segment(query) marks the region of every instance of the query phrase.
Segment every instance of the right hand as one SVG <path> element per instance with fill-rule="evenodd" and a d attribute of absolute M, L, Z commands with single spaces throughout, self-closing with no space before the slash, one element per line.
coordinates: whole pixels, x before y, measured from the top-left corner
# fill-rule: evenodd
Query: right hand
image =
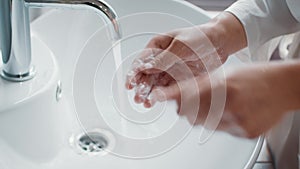
<path fill-rule="evenodd" d="M 252 64 L 242 67 L 226 73 L 225 79 L 221 78 L 214 78 L 214 83 L 209 76 L 198 77 L 165 87 L 158 87 L 151 91 L 153 102 L 161 102 L 169 100 L 175 100 L 178 106 L 177 113 L 180 115 L 185 116 L 191 125 L 202 125 L 209 129 L 215 129 L 214 126 L 204 125 L 210 112 L 214 120 L 218 119 L 218 113 L 223 113 L 216 129 L 227 132 L 233 135 L 241 137 L 254 138 L 267 131 L 278 122 L 287 113 L 299 110 L 300 104 L 300 88 L 299 90 L 300 79 L 298 75 L 300 70 L 300 62 L 291 61 L 293 62 L 279 62 Z M 198 91 L 190 85 L 196 82 Z M 213 92 L 220 94 L 213 98 Z M 194 108 L 199 106 L 198 113 Z M 219 106 L 224 102 L 224 107 Z M 198 103 L 194 101 L 200 99 Z M 225 93 L 221 92 L 226 89 Z"/>

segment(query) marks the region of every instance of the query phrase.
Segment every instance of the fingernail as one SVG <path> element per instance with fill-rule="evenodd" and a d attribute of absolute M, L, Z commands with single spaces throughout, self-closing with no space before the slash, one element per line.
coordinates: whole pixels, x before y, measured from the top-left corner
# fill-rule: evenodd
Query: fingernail
<path fill-rule="evenodd" d="M 125 86 L 126 89 L 131 90 L 132 88 L 131 84 L 126 83 Z"/>
<path fill-rule="evenodd" d="M 140 99 L 140 97 L 136 95 L 134 98 L 134 101 L 139 104 L 143 102 L 142 99 L 141 97 Z"/>
<path fill-rule="evenodd" d="M 143 105 L 144 105 L 145 108 L 151 108 L 153 106 L 148 99 L 146 99 Z"/>

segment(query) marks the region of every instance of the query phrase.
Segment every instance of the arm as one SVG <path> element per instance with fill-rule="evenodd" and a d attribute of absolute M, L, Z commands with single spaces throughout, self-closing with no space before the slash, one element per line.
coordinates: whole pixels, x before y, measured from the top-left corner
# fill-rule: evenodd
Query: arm
<path fill-rule="evenodd" d="M 246 47 L 247 45 L 246 33 L 244 28 L 242 24 L 232 13 L 226 12 L 222 12 L 221 14 L 214 18 L 209 22 L 207 24 L 201 25 L 200 26 L 211 42 L 218 50 L 219 55 L 226 60 L 228 56 Z"/>
<path fill-rule="evenodd" d="M 259 60 L 259 57 L 266 57 L 259 54 L 261 53 L 257 53 L 258 49 L 265 43 L 273 38 L 281 35 L 286 34 L 292 33 L 300 30 L 300 26 L 299 21 L 295 18 L 299 17 L 295 11 L 299 11 L 300 7 L 300 2 L 293 4 L 289 2 L 293 0 L 239 0 L 227 9 L 226 11 L 231 13 L 235 15 L 241 22 L 244 26 L 247 37 L 247 42 L 250 52 L 254 60 Z M 290 6 L 295 5 L 292 7 Z"/>
<path fill-rule="evenodd" d="M 178 113 L 187 117 L 190 123 L 194 125 L 203 125 L 210 109 L 218 109 L 211 106 L 211 91 L 226 88 L 226 99 L 224 112 L 218 126 L 218 130 L 225 131 L 237 136 L 243 137 L 254 138 L 267 131 L 273 126 L 288 112 L 300 109 L 300 78 L 299 74 L 300 70 L 300 62 L 268 62 L 270 63 L 258 64 L 253 64 L 246 67 L 240 68 L 228 74 L 225 80 L 227 83 L 219 83 L 212 88 L 211 83 L 208 77 L 204 77 L 196 78 L 200 95 L 195 95 L 195 90 L 191 88 L 189 84 L 193 83 L 194 78 L 186 83 L 182 83 L 181 88 L 176 84 L 166 87 L 160 87 L 153 90 L 152 95 L 154 101 L 176 100 L 179 107 Z M 193 112 L 193 107 L 198 105 L 190 106 L 182 106 L 181 103 L 186 104 L 198 97 L 200 97 L 200 104 L 198 115 L 195 122 L 195 116 L 188 115 Z M 181 100 L 181 93 L 191 93 L 185 100 Z"/>

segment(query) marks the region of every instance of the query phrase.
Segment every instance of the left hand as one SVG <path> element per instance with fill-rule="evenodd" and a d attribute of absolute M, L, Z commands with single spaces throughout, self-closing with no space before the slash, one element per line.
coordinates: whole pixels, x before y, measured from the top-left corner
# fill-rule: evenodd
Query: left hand
<path fill-rule="evenodd" d="M 219 53 L 221 53 L 221 49 L 217 49 L 212 43 L 206 30 L 209 30 L 206 25 L 202 25 L 198 26 L 178 29 L 167 33 L 166 35 L 159 35 L 153 38 L 147 45 L 145 50 L 133 61 L 132 67 L 127 76 L 126 83 L 126 89 L 135 89 L 136 94 L 134 99 L 138 103 L 144 103 L 145 108 L 151 106 L 147 98 L 153 86 L 165 86 L 173 83 L 177 81 L 185 80 L 191 78 L 190 73 L 194 76 L 199 76 L 220 66 L 227 59 L 227 55 L 222 50 L 222 57 Z"/>
<path fill-rule="evenodd" d="M 143 103 L 145 107 L 150 107 L 151 103 L 148 98 L 153 86 L 167 86 L 174 83 L 174 81 L 179 81 L 191 78 L 181 71 L 182 64 L 186 64 L 195 76 L 201 76 L 207 72 L 219 67 L 226 60 L 229 55 L 247 46 L 246 34 L 242 24 L 234 15 L 229 12 L 222 12 L 222 13 L 208 22 L 201 25 L 174 30 L 169 32 L 164 35 L 160 35 L 153 38 L 148 44 L 143 52 L 135 60 L 132 65 L 132 69 L 128 73 L 126 81 L 126 88 L 130 90 L 135 88 L 135 101 L 138 103 Z"/>

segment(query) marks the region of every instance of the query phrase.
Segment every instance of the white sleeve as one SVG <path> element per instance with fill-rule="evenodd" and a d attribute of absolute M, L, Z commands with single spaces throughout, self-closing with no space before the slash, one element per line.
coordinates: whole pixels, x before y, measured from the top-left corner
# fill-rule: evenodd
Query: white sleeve
<path fill-rule="evenodd" d="M 284 34 L 292 33 L 300 30 L 300 24 L 298 20 L 300 17 L 300 0 L 239 0 L 227 9 L 225 11 L 229 12 L 235 15 L 240 21 L 243 25 L 245 29 L 247 37 L 248 47 L 251 55 L 251 59 L 255 61 L 258 60 L 264 60 L 269 59 L 263 54 L 258 52 L 260 48 L 265 47 L 267 42 L 274 38 Z"/>

